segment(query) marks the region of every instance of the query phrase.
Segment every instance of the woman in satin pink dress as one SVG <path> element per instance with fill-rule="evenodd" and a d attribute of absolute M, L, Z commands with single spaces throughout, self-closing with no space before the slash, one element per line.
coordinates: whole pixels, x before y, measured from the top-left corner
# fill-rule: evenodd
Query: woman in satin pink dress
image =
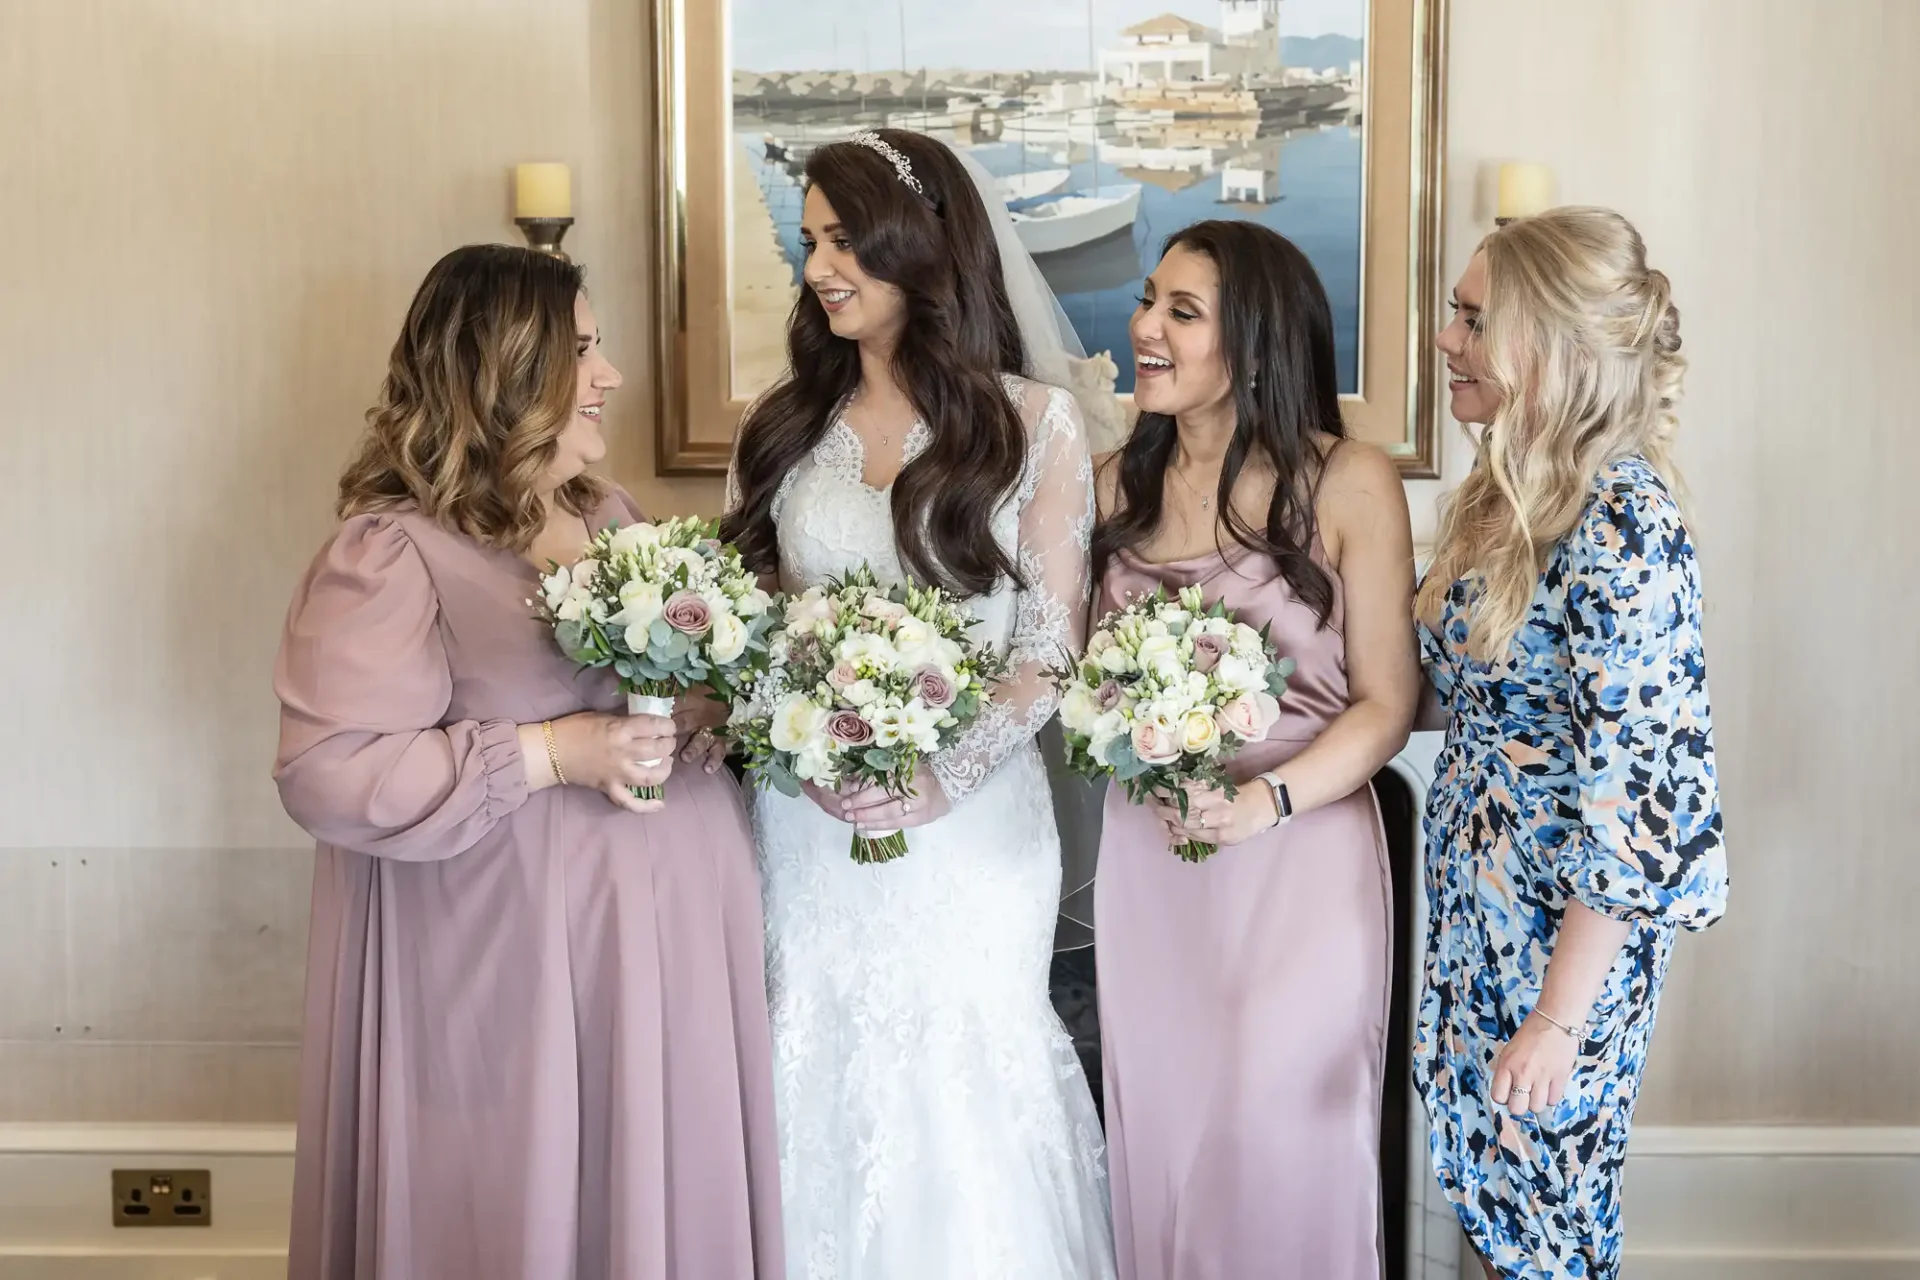
<path fill-rule="evenodd" d="M 1140 421 L 1126 447 L 1099 464 L 1100 522 L 1093 542 L 1101 614 L 1133 594 L 1198 585 L 1255 627 L 1268 623 L 1279 650 L 1297 661 L 1273 734 L 1229 763 L 1237 795 L 1190 790 L 1186 818 L 1171 801 L 1135 807 L 1118 786 L 1108 790 L 1096 888 L 1096 948 L 1114 1226 L 1122 1280 L 1371 1280 L 1380 1274 L 1378 1138 L 1391 974 L 1390 873 L 1371 777 L 1405 744 L 1420 689 L 1412 626 L 1413 561 L 1407 508 L 1398 473 L 1383 451 L 1346 439 L 1338 405 L 1335 349 L 1328 300 L 1306 257 L 1280 235 L 1246 222 L 1209 222 L 1173 235 L 1132 320 Z M 1220 846 L 1203 864 L 1183 863 L 1171 847 L 1191 838 Z"/>
<path fill-rule="evenodd" d="M 599 411 L 621 378 L 604 357 L 577 267 L 523 249 L 479 245 L 455 251 L 434 267 L 413 302 L 367 435 L 340 483 L 340 524 L 296 589 L 274 678 L 283 709 L 276 777 L 287 812 L 319 840 L 312 906 L 289 1276 L 294 1280 L 775 1280 L 783 1273 L 759 895 L 751 834 L 735 783 L 712 767 L 674 772 L 665 802 L 639 803 L 626 788 L 663 781 L 674 766 L 675 725 L 662 717 L 628 716 L 611 674 L 575 669 L 530 611 L 541 565 L 576 560 L 595 529 L 640 518 L 630 498 L 586 474 L 605 453 Z"/>

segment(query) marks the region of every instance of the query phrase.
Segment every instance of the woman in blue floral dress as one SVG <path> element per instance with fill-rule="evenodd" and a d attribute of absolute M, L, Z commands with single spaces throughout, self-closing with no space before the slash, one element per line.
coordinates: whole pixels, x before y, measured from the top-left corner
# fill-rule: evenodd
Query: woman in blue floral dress
<path fill-rule="evenodd" d="M 1450 502 L 1420 602 L 1422 652 L 1447 738 L 1428 806 L 1427 886 L 1431 919 L 1415 1049 L 1416 1083 L 1429 1111 L 1433 1165 L 1490 1277 L 1611 1279 L 1620 1271 L 1621 1172 L 1660 991 L 1678 928 L 1704 929 L 1724 913 L 1727 888 L 1702 641 L 1700 582 L 1668 455 L 1684 364 L 1666 276 L 1647 267 L 1641 238 L 1617 213 L 1565 208 L 1507 225 L 1485 241 L 1455 288 L 1455 316 L 1438 341 L 1450 364 L 1454 417 L 1481 425 L 1475 469 Z"/>

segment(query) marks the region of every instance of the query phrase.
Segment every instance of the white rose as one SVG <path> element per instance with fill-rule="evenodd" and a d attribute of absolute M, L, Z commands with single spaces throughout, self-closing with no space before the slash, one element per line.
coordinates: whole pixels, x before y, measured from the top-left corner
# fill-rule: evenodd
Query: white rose
<path fill-rule="evenodd" d="M 723 666 L 734 663 L 745 650 L 748 638 L 748 630 L 741 621 L 730 613 L 717 612 L 712 615 L 712 623 L 708 638 L 708 652 L 712 663 Z"/>
<path fill-rule="evenodd" d="M 1158 615 L 1159 622 L 1172 634 L 1182 634 L 1191 620 L 1191 614 L 1183 609 L 1165 608 Z"/>
<path fill-rule="evenodd" d="M 664 601 L 659 587 L 653 583 L 635 580 L 621 587 L 619 595 L 621 610 L 608 621 L 613 625 L 625 628 L 628 647 L 636 653 L 644 651 L 648 642 L 648 631 L 654 621 L 660 617 L 664 607 Z"/>
<path fill-rule="evenodd" d="M 903 619 L 893 633 L 892 642 L 899 655 L 902 666 L 915 667 L 931 663 L 934 657 L 933 649 L 938 636 L 936 631 L 923 620 L 910 616 Z"/>
<path fill-rule="evenodd" d="M 1255 658 L 1263 653 L 1263 643 L 1258 632 L 1245 624 L 1235 624 L 1233 628 L 1231 647 L 1233 654 L 1245 658 Z"/>
<path fill-rule="evenodd" d="M 1181 659 L 1179 642 L 1168 634 L 1154 634 L 1142 641 L 1137 654 L 1137 661 L 1142 669 L 1152 672 L 1163 680 L 1179 680 L 1185 667 Z"/>
<path fill-rule="evenodd" d="M 855 707 L 864 707 L 880 699 L 884 693 L 872 680 L 859 680 L 845 689 L 842 696 Z"/>
<path fill-rule="evenodd" d="M 770 728 L 770 742 L 775 749 L 786 752 L 799 752 L 811 743 L 817 745 L 824 739 L 829 713 L 802 693 L 789 693 L 775 709 Z"/>
<path fill-rule="evenodd" d="M 1164 637 L 1170 634 L 1168 624 L 1156 617 L 1147 621 L 1142 629 L 1142 634 L 1146 637 Z"/>
<path fill-rule="evenodd" d="M 1220 660 L 1212 674 L 1215 681 L 1223 688 L 1235 694 L 1241 694 L 1264 688 L 1266 683 L 1264 664 L 1259 664 L 1240 655 L 1237 651 Z"/>
<path fill-rule="evenodd" d="M 589 592 L 576 587 L 568 591 L 556 611 L 556 616 L 563 621 L 578 621 L 588 616 L 594 599 Z"/>
<path fill-rule="evenodd" d="M 1127 674 L 1134 670 L 1134 660 L 1122 647 L 1116 646 L 1105 649 L 1097 659 L 1101 670 L 1111 675 L 1120 675 Z"/>
<path fill-rule="evenodd" d="M 1103 715 L 1096 694 L 1084 684 L 1076 683 L 1067 690 L 1060 704 L 1060 716 L 1065 727 L 1072 731 L 1083 735 L 1090 734 L 1093 724 Z"/>
<path fill-rule="evenodd" d="M 696 551 L 681 547 L 667 547 L 661 551 L 661 562 L 670 569 L 676 567 L 686 569 L 689 583 L 698 581 L 706 564 L 705 558 Z"/>
<path fill-rule="evenodd" d="M 741 594 L 734 605 L 735 613 L 744 618 L 754 618 L 764 613 L 771 607 L 772 601 L 767 592 L 755 586 Z"/>
<path fill-rule="evenodd" d="M 1205 754 L 1219 744 L 1219 731 L 1213 717 L 1201 711 L 1196 710 L 1188 713 L 1181 722 L 1180 743 L 1182 750 L 1191 754 Z"/>
<path fill-rule="evenodd" d="M 644 521 L 619 528 L 610 538 L 610 550 L 617 555 L 632 554 L 644 547 L 658 544 L 661 535 L 657 526 Z"/>
<path fill-rule="evenodd" d="M 1096 661 L 1106 652 L 1114 647 L 1116 642 L 1112 632 L 1105 630 L 1100 630 L 1095 632 L 1088 642 L 1085 653 L 1088 659 Z"/>

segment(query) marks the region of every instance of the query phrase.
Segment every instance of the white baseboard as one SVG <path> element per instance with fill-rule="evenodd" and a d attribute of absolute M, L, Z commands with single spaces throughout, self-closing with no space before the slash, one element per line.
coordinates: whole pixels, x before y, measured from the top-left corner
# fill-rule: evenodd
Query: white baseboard
<path fill-rule="evenodd" d="M 0 1124 L 0 1280 L 266 1280 L 283 1276 L 292 1178 L 292 1126 L 120 1126 Z M 1636 1130 L 1626 1177 L 1627 1280 L 1920 1280 L 1920 1128 L 1649 1127 Z M 204 1167 L 214 1175 L 214 1222 L 207 1228 L 114 1229 L 109 1208 L 110 1171 L 128 1167 Z"/>
<path fill-rule="evenodd" d="M 291 1126 L 133 1126 L 0 1124 L 0 1280 L 280 1280 L 284 1277 L 292 1179 L 293 1130 Z M 187 1168 L 208 1170 L 212 1176 L 213 1219 L 209 1227 L 114 1228 L 111 1219 L 111 1173 L 116 1168 Z"/>
<path fill-rule="evenodd" d="M 1626 1280 L 1920 1280 L 1920 1128 L 1821 1128 L 1811 1127 L 1646 1127 L 1636 1130 L 1630 1150 L 1625 1192 Z"/>

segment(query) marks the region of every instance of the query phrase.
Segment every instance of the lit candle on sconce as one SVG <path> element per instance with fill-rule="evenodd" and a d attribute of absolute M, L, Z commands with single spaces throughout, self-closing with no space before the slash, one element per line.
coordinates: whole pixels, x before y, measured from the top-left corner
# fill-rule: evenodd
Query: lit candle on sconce
<path fill-rule="evenodd" d="M 515 168 L 515 221 L 521 228 L 531 249 L 563 259 L 568 258 L 559 246 L 568 227 L 572 226 L 570 171 L 564 163 L 524 163 Z"/>
<path fill-rule="evenodd" d="M 1507 163 L 1500 166 L 1498 178 L 1498 197 L 1495 225 L 1503 226 L 1516 219 L 1536 215 L 1553 206 L 1555 201 L 1555 184 L 1552 170 L 1544 165 L 1528 163 Z"/>

